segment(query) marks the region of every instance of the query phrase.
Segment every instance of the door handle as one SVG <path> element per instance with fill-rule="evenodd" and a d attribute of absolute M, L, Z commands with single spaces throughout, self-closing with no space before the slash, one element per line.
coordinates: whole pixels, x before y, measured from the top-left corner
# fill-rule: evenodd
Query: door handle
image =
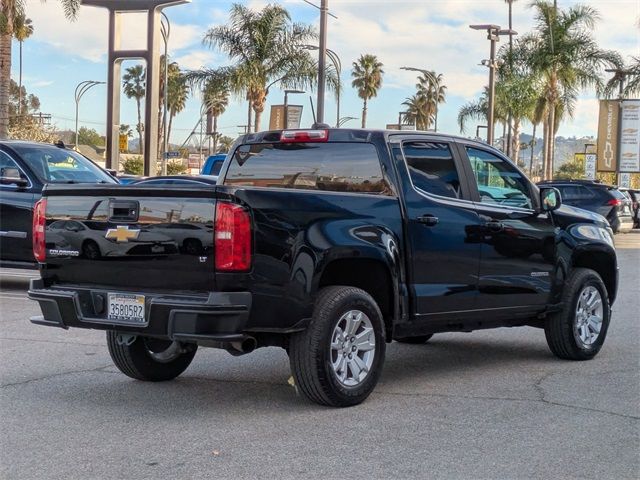
<path fill-rule="evenodd" d="M 419 216 L 417 219 L 418 222 L 423 224 L 427 226 L 435 226 L 439 221 L 438 217 L 436 217 L 430 214 L 426 214 L 426 215 Z"/>
<path fill-rule="evenodd" d="M 502 222 L 496 221 L 489 221 L 485 223 L 485 225 L 488 229 L 489 230 L 493 232 L 499 232 L 503 230 L 504 226 Z"/>

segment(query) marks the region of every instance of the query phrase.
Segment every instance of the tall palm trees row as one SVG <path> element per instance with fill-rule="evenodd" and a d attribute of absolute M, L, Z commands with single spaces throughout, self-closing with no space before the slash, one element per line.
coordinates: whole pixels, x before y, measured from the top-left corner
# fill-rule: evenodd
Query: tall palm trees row
<path fill-rule="evenodd" d="M 519 140 L 521 121 L 528 120 L 534 127 L 534 139 L 536 126 L 542 123 L 543 135 L 543 178 L 552 178 L 554 169 L 555 137 L 562 120 L 573 117 L 575 106 L 580 92 L 585 89 L 593 89 L 599 96 L 607 92 L 603 76 L 605 68 L 620 68 L 625 63 L 617 52 L 600 49 L 594 38 L 593 29 L 599 17 L 596 10 L 587 6 L 575 5 L 564 10 L 559 8 L 556 2 L 545 0 L 534 0 L 530 5 L 534 11 L 535 25 L 533 31 L 525 35 L 515 42 L 512 48 L 502 47 L 498 55 L 504 63 L 499 70 L 496 91 L 496 120 L 503 123 L 511 121 L 514 131 L 512 148 L 513 158 L 518 159 L 520 144 Z M 486 92 L 477 101 L 466 103 L 459 111 L 458 119 L 461 131 L 465 130 L 466 123 L 472 118 L 487 120 L 487 103 Z M 634 88 L 630 82 L 628 88 Z"/>

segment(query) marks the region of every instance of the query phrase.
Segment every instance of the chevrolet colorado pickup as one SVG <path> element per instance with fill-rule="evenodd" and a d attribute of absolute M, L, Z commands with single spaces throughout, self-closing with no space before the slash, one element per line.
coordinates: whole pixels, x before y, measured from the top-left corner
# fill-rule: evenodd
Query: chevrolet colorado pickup
<path fill-rule="evenodd" d="M 31 281 L 29 297 L 39 302 L 43 315 L 30 319 L 35 324 L 66 328 L 75 327 L 106 330 L 108 348 L 115 365 L 130 378 L 151 381 L 171 380 L 187 369 L 199 346 L 223 348 L 238 356 L 259 347 L 278 346 L 287 350 L 296 388 L 312 401 L 329 406 L 350 406 L 362 402 L 374 388 L 381 374 L 387 342 L 425 343 L 435 333 L 530 325 L 544 330 L 550 350 L 562 359 L 585 360 L 596 356 L 604 342 L 617 289 L 617 265 L 611 230 L 603 216 L 561 204 L 557 189 L 537 187 L 499 151 L 476 141 L 435 133 L 334 129 L 266 131 L 239 138 L 223 164 L 217 186 L 185 187 L 51 185 L 46 187 L 33 217 L 34 254 L 40 264 L 41 279 Z M 180 248 L 190 238 L 191 249 Z"/>

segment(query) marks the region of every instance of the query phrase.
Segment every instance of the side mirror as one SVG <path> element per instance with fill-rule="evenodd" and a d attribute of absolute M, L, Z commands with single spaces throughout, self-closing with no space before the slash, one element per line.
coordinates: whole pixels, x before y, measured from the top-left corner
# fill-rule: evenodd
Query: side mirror
<path fill-rule="evenodd" d="M 23 188 L 28 186 L 28 180 L 24 178 L 20 177 L 8 176 L 4 176 L 0 177 L 0 184 L 5 185 L 15 185 L 20 188 Z"/>
<path fill-rule="evenodd" d="M 557 209 L 561 206 L 562 202 L 561 195 L 558 189 L 551 187 L 545 187 L 540 189 L 540 200 L 541 210 L 547 212 L 552 211 Z"/>

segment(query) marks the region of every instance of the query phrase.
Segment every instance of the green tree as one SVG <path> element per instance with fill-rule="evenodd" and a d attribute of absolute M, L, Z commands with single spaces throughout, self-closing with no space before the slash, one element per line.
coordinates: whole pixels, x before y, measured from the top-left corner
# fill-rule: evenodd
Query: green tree
<path fill-rule="evenodd" d="M 167 131 L 167 136 L 169 140 L 171 136 L 172 123 L 175 116 L 184 110 L 189 96 L 189 88 L 185 76 L 181 71 L 177 63 L 174 62 L 169 64 L 168 71 L 168 86 L 167 93 L 168 97 L 167 101 L 168 107 L 169 121 Z"/>
<path fill-rule="evenodd" d="M 89 129 L 85 127 L 81 127 L 78 131 L 78 143 L 81 145 L 104 146 L 105 142 L 103 137 L 94 129 Z"/>
<path fill-rule="evenodd" d="M 126 69 L 126 72 L 123 76 L 123 90 L 128 99 L 134 98 L 136 100 L 138 121 L 136 128 L 139 135 L 139 153 L 144 154 L 143 145 L 143 137 L 144 125 L 141 116 L 141 100 L 145 97 L 146 89 L 146 73 L 145 68 L 141 65 L 136 65 Z"/>
<path fill-rule="evenodd" d="M 561 165 L 554 174 L 554 179 L 580 179 L 584 177 L 585 170 L 584 159 L 576 158 L 574 157 Z"/>
<path fill-rule="evenodd" d="M 219 152 L 222 153 L 228 153 L 232 146 L 234 142 L 234 139 L 228 136 L 221 136 L 219 139 L 219 146 L 220 144 Z"/>
<path fill-rule="evenodd" d="M 9 107 L 12 54 L 11 44 L 16 28 L 16 20 L 25 17 L 25 0 L 2 0 L 0 3 L 0 140 L 7 138 L 9 126 Z M 80 7 L 80 0 L 59 0 L 64 10 L 66 17 L 74 20 Z"/>
<path fill-rule="evenodd" d="M 181 161 L 175 161 L 171 162 L 167 162 L 167 175 L 178 175 L 182 174 L 186 172 L 187 168 Z"/>
<path fill-rule="evenodd" d="M 16 18 L 14 28 L 14 37 L 19 43 L 19 83 L 20 91 L 22 86 L 23 66 L 23 42 L 33 34 L 34 28 L 31 19 L 25 17 L 24 12 Z M 20 107 L 18 113 L 18 114 L 22 114 Z M 19 106 L 22 104 L 19 101 Z"/>
<path fill-rule="evenodd" d="M 572 116 L 575 103 L 580 90 L 595 87 L 597 92 L 602 92 L 604 88 L 602 76 L 604 67 L 621 67 L 623 62 L 619 54 L 611 51 L 600 49 L 594 37 L 594 26 L 599 17 L 595 9 L 582 5 L 574 5 L 565 10 L 559 9 L 555 2 L 544 0 L 535 0 L 530 4 L 535 13 L 535 27 L 533 32 L 522 40 L 530 45 L 531 51 L 528 64 L 542 76 L 543 86 L 538 110 L 543 112 L 544 168 L 544 178 L 552 178 L 555 144 L 555 134 L 564 115 Z"/>
<path fill-rule="evenodd" d="M 231 6 L 229 21 L 224 25 L 211 28 L 205 34 L 204 43 L 227 54 L 234 63 L 231 67 L 221 69 L 192 72 L 189 79 L 203 85 L 213 77 L 222 76 L 228 81 L 228 86 L 232 93 L 243 96 L 247 99 L 255 117 L 254 123 L 256 131 L 260 129 L 261 118 L 270 89 L 275 86 L 286 88 L 311 88 L 317 81 L 317 64 L 304 46 L 317 37 L 313 27 L 299 23 L 292 23 L 288 11 L 279 5 L 268 5 L 258 12 L 238 4 Z M 329 79 L 329 86 L 334 85 L 335 75 Z"/>
<path fill-rule="evenodd" d="M 424 73 L 418 77 L 418 84 L 416 84 L 417 92 L 418 96 L 423 99 L 423 103 L 427 111 L 426 114 L 427 121 L 423 130 L 428 130 L 433 122 L 437 130 L 438 108 L 440 104 L 445 102 L 446 96 L 446 87 L 444 84 L 444 79 L 442 74 L 437 74 L 431 70 L 428 75 Z"/>
<path fill-rule="evenodd" d="M 208 113 L 212 117 L 213 127 L 212 131 L 213 143 L 213 152 L 217 152 L 217 145 L 219 137 L 217 126 L 218 117 L 224 113 L 229 102 L 229 91 L 226 83 L 217 79 L 212 79 L 206 84 L 202 95 L 204 104 Z"/>
<path fill-rule="evenodd" d="M 142 156 L 135 156 L 127 159 L 122 162 L 122 166 L 124 173 L 134 175 L 142 175 L 144 170 L 144 162 Z"/>
<path fill-rule="evenodd" d="M 363 99 L 362 124 L 362 128 L 366 128 L 368 102 L 371 98 L 376 97 L 379 90 L 381 88 L 384 71 L 382 70 L 383 64 L 379 62 L 376 56 L 371 54 L 362 54 L 356 62 L 353 62 L 352 79 L 352 86 L 357 90 L 359 98 Z"/>
<path fill-rule="evenodd" d="M 433 119 L 433 115 L 428 105 L 428 101 L 426 97 L 415 94 L 407 98 L 402 104 L 406 107 L 406 112 L 403 118 L 403 123 L 411 125 L 415 125 L 417 130 L 427 130 L 430 124 Z"/>

